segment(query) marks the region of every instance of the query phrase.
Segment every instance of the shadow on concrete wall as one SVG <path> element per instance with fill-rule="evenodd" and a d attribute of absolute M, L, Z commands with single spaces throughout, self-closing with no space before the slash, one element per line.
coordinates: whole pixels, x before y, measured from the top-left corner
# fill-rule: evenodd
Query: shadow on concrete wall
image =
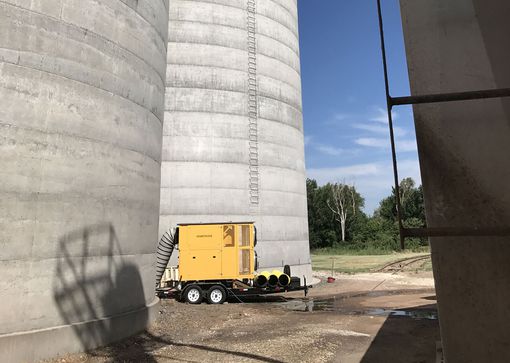
<path fill-rule="evenodd" d="M 412 315 L 416 314 L 414 318 L 389 315 L 381 327 L 361 361 L 361 363 L 377 363 L 381 362 L 404 363 L 436 363 L 436 342 L 440 340 L 439 324 L 438 320 L 427 318 L 427 312 L 436 313 L 436 304 L 429 304 L 406 309 L 404 310 Z"/>
<path fill-rule="evenodd" d="M 71 325 L 73 330 L 81 345 L 81 350 L 89 350 L 124 338 L 131 333 L 143 330 L 149 321 L 142 281 L 138 267 L 124 260 L 120 244 L 114 228 L 111 224 L 89 226 L 68 234 L 60 239 L 54 286 L 54 299 L 64 323 Z M 141 347 L 138 353 L 141 362 L 155 362 L 154 358 Z M 119 361 L 113 353 L 112 361 Z"/>
<path fill-rule="evenodd" d="M 90 226 L 70 233 L 59 240 L 59 246 L 54 287 L 54 299 L 65 324 L 71 325 L 75 335 L 79 339 L 81 351 L 88 351 L 89 355 L 112 362 L 141 362 L 154 363 L 157 358 L 173 360 L 160 349 L 166 346 L 180 347 L 231 355 L 232 359 L 241 358 L 271 363 L 279 363 L 281 361 L 259 355 L 197 344 L 176 342 L 170 337 L 162 335 L 158 336 L 147 331 L 124 340 L 135 331 L 143 331 L 149 319 L 146 309 L 139 314 L 128 313 L 145 308 L 146 301 L 140 274 L 137 267 L 124 259 L 118 239 L 112 224 Z M 127 313 L 127 319 L 114 318 L 123 313 Z"/>

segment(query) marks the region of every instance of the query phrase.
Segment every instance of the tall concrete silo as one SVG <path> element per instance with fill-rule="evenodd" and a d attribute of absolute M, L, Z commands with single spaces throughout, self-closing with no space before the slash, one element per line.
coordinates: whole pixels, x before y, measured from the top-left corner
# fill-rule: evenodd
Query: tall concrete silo
<path fill-rule="evenodd" d="M 311 275 L 308 235 L 305 174 L 297 5 L 296 0 L 234 0 L 194 1 L 175 0 L 170 3 L 167 80 L 163 144 L 160 234 L 177 223 L 239 221 L 252 220 L 256 222 L 258 235 L 257 249 L 260 269 L 280 268 L 285 264 L 292 265 L 292 275 Z"/>
<path fill-rule="evenodd" d="M 0 362 L 33 361 L 58 354 L 90 348 L 115 340 L 143 329 L 151 317 L 152 308 L 157 302 L 154 297 L 155 249 L 158 237 L 161 144 L 167 40 L 168 2 L 148 0 L 129 1 L 106 0 L 23 1 L 8 0 L 0 2 L 0 331 Z"/>

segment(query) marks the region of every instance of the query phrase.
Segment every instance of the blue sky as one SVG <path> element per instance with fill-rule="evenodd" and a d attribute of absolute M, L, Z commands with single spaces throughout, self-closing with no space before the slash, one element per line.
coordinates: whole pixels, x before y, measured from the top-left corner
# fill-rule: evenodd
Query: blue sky
<path fill-rule="evenodd" d="M 354 185 L 365 198 L 365 212 L 372 213 L 382 198 L 390 194 L 393 182 L 389 136 L 385 106 L 384 83 L 381 59 L 376 4 L 375 0 L 299 0 L 299 9 L 303 102 L 307 175 L 321 184 L 329 182 L 344 182 Z M 401 96 L 410 94 L 398 0 L 383 0 L 383 7 L 391 89 L 392 96 Z M 399 107 L 394 109 L 394 118 L 400 179 L 409 176 L 421 185 L 411 107 Z"/>

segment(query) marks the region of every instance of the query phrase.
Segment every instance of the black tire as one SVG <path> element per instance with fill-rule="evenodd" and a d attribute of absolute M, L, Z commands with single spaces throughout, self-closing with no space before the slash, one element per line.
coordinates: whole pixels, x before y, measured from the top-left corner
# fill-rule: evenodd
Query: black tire
<path fill-rule="evenodd" d="M 226 301 L 227 297 L 227 292 L 225 288 L 223 286 L 219 285 L 213 285 L 207 292 L 207 302 L 210 304 L 222 304 Z"/>
<path fill-rule="evenodd" d="M 187 303 L 192 304 L 199 304 L 202 302 L 203 298 L 203 292 L 201 288 L 197 285 L 188 285 L 184 290 L 182 295 L 182 299 Z"/>

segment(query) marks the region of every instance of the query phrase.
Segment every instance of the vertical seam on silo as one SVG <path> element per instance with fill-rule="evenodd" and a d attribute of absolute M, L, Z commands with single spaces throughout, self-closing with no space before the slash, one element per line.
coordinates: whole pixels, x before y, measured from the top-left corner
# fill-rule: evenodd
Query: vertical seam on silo
<path fill-rule="evenodd" d="M 256 30 L 256 0 L 247 0 L 247 39 L 248 61 L 248 109 L 249 131 L 249 180 L 250 204 L 255 205 L 259 204 L 259 180 L 258 145 L 258 104 L 257 81 L 257 67 Z"/>

